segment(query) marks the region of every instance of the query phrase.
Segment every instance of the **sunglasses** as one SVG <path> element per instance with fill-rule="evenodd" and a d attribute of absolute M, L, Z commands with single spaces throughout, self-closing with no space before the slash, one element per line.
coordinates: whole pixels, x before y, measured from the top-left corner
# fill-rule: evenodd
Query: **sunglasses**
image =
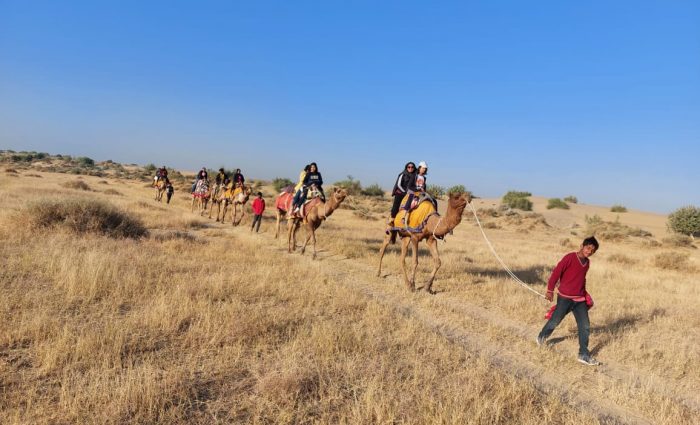
<path fill-rule="evenodd" d="M 406 167 L 408 168 L 406 169 L 414 169 L 415 167 L 410 165 Z"/>

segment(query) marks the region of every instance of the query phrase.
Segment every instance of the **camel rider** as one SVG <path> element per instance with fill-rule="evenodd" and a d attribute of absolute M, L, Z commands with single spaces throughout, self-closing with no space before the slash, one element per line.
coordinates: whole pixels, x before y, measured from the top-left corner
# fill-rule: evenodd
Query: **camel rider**
<path fill-rule="evenodd" d="M 191 189 L 191 193 L 194 193 L 195 190 L 198 182 L 201 180 L 204 180 L 208 182 L 208 174 L 206 168 L 207 167 L 202 167 L 202 169 L 197 173 L 195 182 L 193 184 Z"/>
<path fill-rule="evenodd" d="M 227 176 L 225 172 L 224 168 L 220 168 L 218 173 L 215 179 L 216 184 L 219 185 L 223 183 L 227 180 Z"/>
<path fill-rule="evenodd" d="M 316 163 L 312 162 L 309 166 L 309 170 L 306 174 L 304 178 L 303 185 L 303 190 L 301 198 L 295 208 L 295 212 L 298 212 L 299 208 L 304 204 L 307 198 L 309 190 L 313 188 L 319 192 L 321 200 L 325 202 L 325 195 L 322 188 L 323 180 Z"/>
<path fill-rule="evenodd" d="M 307 164 L 304 168 L 300 173 L 298 182 L 294 188 L 294 195 L 292 205 L 294 207 L 298 205 L 302 195 L 303 190 L 303 186 L 304 180 L 310 168 L 310 164 Z"/>
<path fill-rule="evenodd" d="M 409 161 L 405 166 L 403 171 L 398 175 L 394 186 L 392 190 L 393 202 L 391 210 L 391 219 L 389 225 L 393 225 L 393 221 L 397 214 L 401 206 L 401 202 L 406 194 L 411 181 L 415 177 L 416 171 L 415 163 Z"/>
<path fill-rule="evenodd" d="M 240 169 L 236 169 L 236 170 L 232 178 L 233 183 L 235 187 L 239 187 L 243 188 L 243 187 L 245 180 L 244 176 L 242 174 Z"/>
<path fill-rule="evenodd" d="M 160 180 L 165 179 L 167 179 L 167 170 L 165 166 L 160 167 L 162 168 L 157 169 L 154 179 L 154 183 L 157 184 Z"/>
<path fill-rule="evenodd" d="M 402 209 L 406 211 L 404 218 L 404 228 L 408 222 L 408 218 L 412 203 L 416 196 L 425 193 L 427 185 L 427 175 L 428 167 L 426 161 L 421 161 L 418 165 L 418 171 L 410 181 L 408 185 L 408 198 Z"/>

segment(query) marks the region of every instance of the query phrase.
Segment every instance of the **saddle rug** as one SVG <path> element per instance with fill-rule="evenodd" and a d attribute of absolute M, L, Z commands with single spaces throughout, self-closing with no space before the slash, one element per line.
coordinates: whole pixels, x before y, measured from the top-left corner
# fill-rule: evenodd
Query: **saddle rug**
<path fill-rule="evenodd" d="M 422 231 L 425 221 L 433 214 L 437 213 L 433 204 L 430 200 L 426 199 L 420 203 L 417 207 L 409 212 L 408 221 L 404 227 L 404 217 L 406 214 L 406 210 L 400 209 L 394 220 L 394 230 L 407 230 L 411 232 L 418 232 Z"/>

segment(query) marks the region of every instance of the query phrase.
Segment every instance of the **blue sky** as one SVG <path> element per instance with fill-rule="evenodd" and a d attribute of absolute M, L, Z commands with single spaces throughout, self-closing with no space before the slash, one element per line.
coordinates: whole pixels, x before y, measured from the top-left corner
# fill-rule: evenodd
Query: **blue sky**
<path fill-rule="evenodd" d="M 123 162 L 156 163 L 191 170 L 204 166 L 241 167 L 250 178 L 295 177 L 302 165 L 315 160 L 328 183 L 353 175 L 366 185 L 377 183 L 388 189 L 406 160 L 429 162 L 429 184 L 463 184 L 480 196 L 496 198 L 512 188 L 548 197 L 578 196 L 580 202 L 666 212 L 687 204 L 700 205 L 700 167 L 700 3 L 691 1 L 541 2 L 492 1 L 474 2 L 238 2 L 132 1 L 0 1 L 0 148 L 80 155 Z"/>

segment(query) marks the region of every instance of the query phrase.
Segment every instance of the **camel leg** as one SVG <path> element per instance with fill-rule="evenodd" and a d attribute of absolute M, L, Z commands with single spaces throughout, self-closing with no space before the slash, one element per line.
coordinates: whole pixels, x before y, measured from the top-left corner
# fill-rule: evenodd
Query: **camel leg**
<path fill-rule="evenodd" d="M 390 244 L 392 236 L 390 235 L 386 235 L 384 239 L 383 243 L 380 249 L 379 254 L 380 258 L 379 259 L 379 264 L 377 273 L 377 277 L 381 277 L 382 262 L 385 251 L 388 245 Z M 390 232 L 393 233 L 395 232 Z"/>
<path fill-rule="evenodd" d="M 279 232 L 280 228 L 281 220 L 281 212 L 278 207 L 276 211 L 276 230 L 274 238 L 277 239 L 278 239 Z"/>
<path fill-rule="evenodd" d="M 287 221 L 287 252 L 291 253 L 293 251 L 297 248 L 296 231 L 297 225 L 296 220 L 291 219 Z"/>
<path fill-rule="evenodd" d="M 439 257 L 438 246 L 437 240 L 431 237 L 426 241 L 431 254 L 433 259 L 434 267 L 429 279 L 425 285 L 424 290 L 430 294 L 434 294 L 434 291 L 432 289 L 432 285 L 437 272 L 441 265 L 441 261 Z"/>
<path fill-rule="evenodd" d="M 312 225 L 308 222 L 305 231 L 306 229 L 306 238 L 301 250 L 301 254 L 303 255 L 307 246 L 309 242 L 313 237 L 314 241 L 314 259 L 315 257 L 315 236 Z"/>
<path fill-rule="evenodd" d="M 237 226 L 240 225 L 241 222 L 245 215 L 245 210 L 244 205 L 241 205 L 241 215 L 238 219 L 235 225 Z"/>
<path fill-rule="evenodd" d="M 413 281 L 409 281 L 405 263 L 405 259 L 407 254 L 409 244 L 411 241 L 411 237 L 403 237 L 401 240 L 401 264 L 405 283 L 408 289 L 413 292 L 415 291 L 415 286 Z"/>
<path fill-rule="evenodd" d="M 193 213 L 196 200 L 196 199 L 194 196 L 192 199 L 191 209 L 191 213 Z"/>
<path fill-rule="evenodd" d="M 237 208 L 238 206 L 236 202 L 233 203 L 232 220 L 232 226 L 236 226 Z"/>
<path fill-rule="evenodd" d="M 415 277 L 418 264 L 418 242 L 419 242 L 417 238 L 411 237 L 410 240 L 412 248 L 413 260 L 413 268 L 411 277 L 411 281 L 414 286 L 415 284 Z"/>
<path fill-rule="evenodd" d="M 225 202 L 224 205 L 223 212 L 221 218 L 221 223 L 223 224 L 225 220 L 225 216 L 228 208 L 228 202 Z"/>

